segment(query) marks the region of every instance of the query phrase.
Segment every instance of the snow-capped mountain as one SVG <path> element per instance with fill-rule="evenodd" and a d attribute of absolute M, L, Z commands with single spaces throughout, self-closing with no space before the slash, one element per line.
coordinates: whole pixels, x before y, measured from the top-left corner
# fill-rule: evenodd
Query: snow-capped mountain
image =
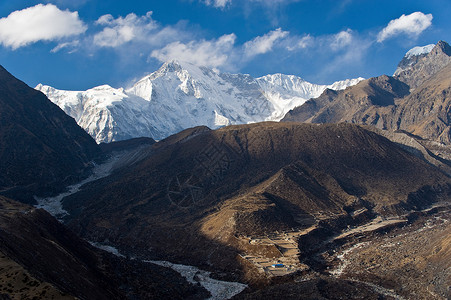
<path fill-rule="evenodd" d="M 116 89 L 106 85 L 93 88 L 86 91 L 64 91 L 40 84 L 36 88 L 76 120 L 79 125 L 95 138 L 97 142 L 108 142 L 143 136 L 151 137 L 158 140 L 187 128 L 200 125 L 205 125 L 211 128 L 234 124 L 244 124 L 269 120 L 278 121 L 291 109 L 302 104 L 311 97 L 318 97 L 326 88 L 343 89 L 364 79 L 362 78 L 341 81 L 328 85 L 320 85 L 309 83 L 296 76 L 279 74 L 269 75 L 255 79 L 249 75 L 222 73 L 206 67 L 200 67 L 184 62 L 171 61 L 162 65 L 160 69 L 143 78 L 128 89 Z"/>
<path fill-rule="evenodd" d="M 399 64 L 394 74 L 395 78 L 407 84 L 412 91 L 421 85 L 428 78 L 435 74 L 450 63 L 451 63 L 451 46 L 447 43 L 443 41 L 439 41 L 436 45 L 428 45 L 421 47 L 415 47 L 408 51 Z"/>
<path fill-rule="evenodd" d="M 413 48 L 408 51 L 398 65 L 397 68 L 394 73 L 394 77 L 400 74 L 407 69 L 411 67 L 432 51 L 432 50 L 435 46 L 435 44 L 428 44 L 430 45 L 422 46 L 418 46 Z"/>

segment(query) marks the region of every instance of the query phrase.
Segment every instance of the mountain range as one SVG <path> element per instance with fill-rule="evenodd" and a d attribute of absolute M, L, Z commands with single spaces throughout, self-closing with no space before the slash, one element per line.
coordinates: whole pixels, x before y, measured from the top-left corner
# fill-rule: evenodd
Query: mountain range
<path fill-rule="evenodd" d="M 99 143 L 115 141 L 144 136 L 159 140 L 188 128 L 203 125 L 213 129 L 223 126 L 237 124 L 244 124 L 265 121 L 277 121 L 283 118 L 286 112 L 313 97 L 317 97 L 327 88 L 338 90 L 357 83 L 364 78 L 350 79 L 336 82 L 330 85 L 321 85 L 309 83 L 298 76 L 277 74 L 254 78 L 249 75 L 224 73 L 205 67 L 198 67 L 187 62 L 168 61 L 158 70 L 146 76 L 127 89 L 122 88 L 116 89 L 106 85 L 93 88 L 86 91 L 64 91 L 40 84 L 36 88 L 67 113 Z"/>
<path fill-rule="evenodd" d="M 341 91 L 326 90 L 320 97 L 311 99 L 304 104 L 288 112 L 282 121 L 293 121 L 319 123 L 347 122 L 374 126 L 380 129 L 395 131 L 402 130 L 422 138 L 448 145 L 451 143 L 450 122 L 451 118 L 450 107 L 451 95 L 451 48 L 446 42 L 440 41 L 433 47 L 424 48 L 430 52 L 424 51 L 409 53 L 403 58 L 393 76 L 384 75 L 363 81 L 356 85 Z"/>
<path fill-rule="evenodd" d="M 437 45 L 415 48 L 407 53 L 393 76 L 384 75 L 365 80 L 341 90 L 309 85 L 299 78 L 277 74 L 255 79 L 247 75 L 228 74 L 171 61 L 127 90 L 102 86 L 88 92 L 53 92 L 75 114 L 91 113 L 84 130 L 41 92 L 31 88 L 0 67 L 0 77 L 0 295 L 0 299 L 231 299 L 426 299 L 450 299 L 451 233 L 451 158 L 448 121 L 451 77 L 449 45 L 441 41 Z M 132 125 L 137 121 L 159 141 L 146 137 L 99 144 L 85 130 L 99 130 L 98 142 L 139 134 L 139 128 L 118 127 L 113 112 Z M 205 117 L 212 129 L 204 125 L 188 128 L 163 138 L 167 134 L 193 122 L 195 117 Z M 156 106 L 151 123 L 143 113 L 151 111 Z M 282 121 L 256 122 L 269 118 L 277 119 Z M 284 115 L 284 109 L 300 104 Z M 314 97 L 306 101 L 304 97 L 315 93 Z M 251 124 L 227 125 L 234 122 Z"/>

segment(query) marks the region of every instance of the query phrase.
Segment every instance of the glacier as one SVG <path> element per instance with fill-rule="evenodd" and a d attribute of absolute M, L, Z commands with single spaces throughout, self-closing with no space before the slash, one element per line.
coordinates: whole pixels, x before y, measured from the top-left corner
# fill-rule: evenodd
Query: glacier
<path fill-rule="evenodd" d="M 116 88 L 104 85 L 84 91 L 67 91 L 40 84 L 35 88 L 43 93 L 53 102 L 69 115 L 99 143 L 116 141 L 145 136 L 159 140 L 190 127 L 204 125 L 213 129 L 228 125 L 243 124 L 265 121 L 279 121 L 290 110 L 311 98 L 319 97 L 326 88 L 340 90 L 360 82 L 363 78 L 348 79 L 328 85 L 313 84 L 293 75 L 276 74 L 255 78 L 247 74 L 237 74 L 223 73 L 211 68 L 196 66 L 190 63 L 173 60 L 165 63 L 156 71 L 142 78 L 129 88 Z"/>

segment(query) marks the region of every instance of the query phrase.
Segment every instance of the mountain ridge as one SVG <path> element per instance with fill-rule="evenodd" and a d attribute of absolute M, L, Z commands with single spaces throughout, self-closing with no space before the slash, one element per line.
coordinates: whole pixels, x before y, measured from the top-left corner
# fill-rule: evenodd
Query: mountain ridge
<path fill-rule="evenodd" d="M 320 123 L 347 122 L 374 126 L 380 129 L 389 130 L 404 130 L 425 139 L 447 145 L 451 145 L 450 122 L 451 80 L 451 48 L 446 42 L 440 41 L 429 52 L 414 56 L 414 62 L 406 68 L 393 77 L 385 75 L 368 79 L 343 91 L 323 93 L 319 98 L 311 99 L 304 104 L 288 112 L 282 121 L 294 121 Z M 376 103 L 370 99 L 377 99 Z"/>
<path fill-rule="evenodd" d="M 451 62 L 451 48 L 449 44 L 441 40 L 431 49 L 422 53 L 418 55 L 414 55 L 409 57 L 405 56 L 398 66 L 398 67 L 393 76 L 397 79 L 409 85 L 412 91 L 419 86 L 429 78 L 439 71 Z"/>
<path fill-rule="evenodd" d="M 29 87 L 0 66 L 0 188 L 1 194 L 28 202 L 33 202 L 33 195 L 47 195 L 53 191 L 59 190 L 66 185 L 79 179 L 87 170 L 93 160 L 101 156 L 100 148 L 88 134 L 76 124 L 75 120 L 64 113 L 61 109 L 46 98 L 44 94 Z"/>
<path fill-rule="evenodd" d="M 132 87 L 115 89 L 106 85 L 83 91 L 62 91 L 40 84 L 36 88 L 45 94 L 68 114 L 75 118 L 78 124 L 100 143 L 145 136 L 159 140 L 187 128 L 204 125 L 214 129 L 226 125 L 250 123 L 271 120 L 280 120 L 288 110 L 303 103 L 308 99 L 320 95 L 325 88 L 343 89 L 362 80 L 363 78 L 352 79 L 336 82 L 331 85 L 318 85 L 307 82 L 301 78 L 293 75 L 274 74 L 256 78 L 246 74 L 237 74 L 221 73 L 215 70 L 173 60 L 163 64 L 158 70 L 138 80 Z"/>

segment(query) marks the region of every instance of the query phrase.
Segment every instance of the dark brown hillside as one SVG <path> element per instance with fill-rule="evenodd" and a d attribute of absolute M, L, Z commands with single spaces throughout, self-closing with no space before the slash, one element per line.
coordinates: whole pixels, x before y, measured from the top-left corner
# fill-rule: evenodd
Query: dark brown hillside
<path fill-rule="evenodd" d="M 282 121 L 285 122 L 305 122 L 316 115 L 321 109 L 325 107 L 333 101 L 338 96 L 336 95 L 340 92 L 329 89 L 326 89 L 321 95 L 320 97 L 306 101 L 304 104 L 289 111 L 284 117 Z"/>
<path fill-rule="evenodd" d="M 49 282 L 66 293 L 86 299 L 119 299 L 120 294 L 109 285 L 107 277 L 96 267 L 99 259 L 96 254 L 87 243 L 65 228 L 55 219 L 43 210 L 34 208 L 0 196 L 0 251 L 9 258 L 22 266 L 37 278 Z"/>
<path fill-rule="evenodd" d="M 76 124 L 75 120 L 68 116 L 41 93 L 29 87 L 14 77 L 0 66 L 0 193 L 27 202 L 32 202 L 34 194 L 48 194 L 78 179 L 81 173 L 86 170 L 87 164 L 101 153 L 99 147 L 89 135 Z"/>
<path fill-rule="evenodd" d="M 235 256 L 241 247 L 234 238 L 243 235 L 258 235 L 280 230 L 309 226 L 322 220 L 348 218 L 354 210 L 367 209 L 376 214 L 389 215 L 401 214 L 411 209 L 424 207 L 447 196 L 449 178 L 433 167 L 403 150 L 388 140 L 359 126 L 350 124 L 322 125 L 268 122 L 249 125 L 232 126 L 213 131 L 205 131 L 186 139 L 170 138 L 178 141 L 161 148 L 148 158 L 132 167 L 90 184 L 80 192 L 64 199 L 64 206 L 71 214 L 67 221 L 70 227 L 83 236 L 99 241 L 108 241 L 124 249 L 151 257 L 155 255 L 185 262 L 229 270 L 239 269 Z"/>
<path fill-rule="evenodd" d="M 139 138 L 134 138 L 132 139 L 113 142 L 107 143 L 100 143 L 99 145 L 101 149 L 104 153 L 109 153 L 117 151 L 128 151 L 132 149 L 144 146 L 149 146 L 154 144 L 155 142 L 156 141 L 151 138 L 146 137 L 143 137 Z"/>
<path fill-rule="evenodd" d="M 395 100 L 403 97 L 407 95 L 409 91 L 409 87 L 405 84 L 389 76 L 384 75 L 363 81 L 354 86 L 348 88 L 343 91 L 333 92 L 326 91 L 318 98 L 310 100 L 303 105 L 294 109 L 288 113 L 282 121 L 292 121 L 318 123 L 333 123 L 344 122 L 368 124 L 381 126 L 383 127 L 386 121 L 384 117 L 370 117 L 375 109 L 382 112 L 389 112 L 393 110 L 395 104 Z M 310 111 L 312 106 L 314 109 L 312 115 L 305 112 Z M 378 113 L 377 116 L 384 114 Z"/>
<path fill-rule="evenodd" d="M 202 289 L 189 284 L 177 273 L 167 268 L 116 257 L 111 254 L 98 250 L 66 228 L 44 210 L 35 208 L 0 196 L 0 294 L 15 299 L 82 299 L 205 299 L 209 293 Z"/>

